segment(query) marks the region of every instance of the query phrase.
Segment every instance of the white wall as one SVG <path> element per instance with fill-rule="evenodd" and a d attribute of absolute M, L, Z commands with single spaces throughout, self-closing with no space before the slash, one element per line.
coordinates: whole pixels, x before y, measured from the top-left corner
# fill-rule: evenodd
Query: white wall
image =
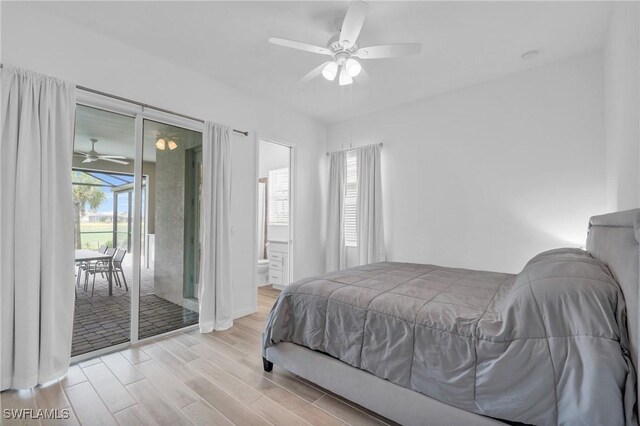
<path fill-rule="evenodd" d="M 608 38 L 605 45 L 604 63 L 605 77 L 605 112 L 608 209 L 614 211 L 640 207 L 640 8 L 636 2 L 619 2 L 614 6 Z"/>
<path fill-rule="evenodd" d="M 581 246 L 585 242 L 588 217 L 606 210 L 603 114 L 603 75 L 601 54 L 592 54 L 565 62 L 543 67 L 329 126 L 329 150 L 338 150 L 350 139 L 354 146 L 383 142 L 382 161 L 385 236 L 389 260 L 394 260 L 513 272 L 519 271 L 530 257 L 543 250 L 565 246 Z"/>
<path fill-rule="evenodd" d="M 296 180 L 299 194 L 296 210 L 294 259 L 300 260 L 293 266 L 296 279 L 324 271 L 324 238 L 318 225 L 321 221 L 321 187 L 324 180 L 324 161 L 326 130 L 325 125 L 279 106 L 258 100 L 202 74 L 196 73 L 50 14 L 24 2 L 2 2 L 1 45 L 3 62 L 67 80 L 85 86 L 221 123 L 251 132 L 250 137 L 234 136 L 232 142 L 233 169 L 232 176 L 232 271 L 234 279 L 234 313 L 239 314 L 250 313 L 255 307 L 256 290 L 254 285 L 255 252 L 246 247 L 256 247 L 256 162 L 257 134 L 271 139 L 291 142 L 297 146 L 298 175 Z M 193 52 L 198 56 L 204 52 Z"/>

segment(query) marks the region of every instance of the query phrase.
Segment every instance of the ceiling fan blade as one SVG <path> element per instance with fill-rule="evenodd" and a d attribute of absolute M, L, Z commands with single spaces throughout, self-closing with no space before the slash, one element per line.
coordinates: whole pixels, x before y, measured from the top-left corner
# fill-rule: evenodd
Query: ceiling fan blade
<path fill-rule="evenodd" d="M 365 19 L 368 6 L 365 2 L 359 0 L 355 0 L 350 3 L 340 31 L 340 41 L 345 48 L 349 48 L 356 43 Z"/>
<path fill-rule="evenodd" d="M 394 44 L 374 46 L 361 48 L 352 55 L 362 59 L 375 59 L 396 57 L 414 55 L 420 53 L 421 49 L 421 43 L 406 43 L 404 44 Z"/>
<path fill-rule="evenodd" d="M 127 161 L 123 161 L 115 159 L 109 158 L 100 158 L 101 160 L 111 162 L 120 164 L 124 165 L 128 165 L 130 163 Z"/>
<path fill-rule="evenodd" d="M 87 158 L 83 161 L 81 162 L 84 163 L 90 163 L 94 161 L 88 158 Z"/>
<path fill-rule="evenodd" d="M 267 42 L 281 46 L 314 53 L 317 53 L 327 55 L 332 55 L 332 52 L 328 49 L 323 47 L 310 44 L 302 42 L 294 41 L 280 38 L 270 37 Z"/>
<path fill-rule="evenodd" d="M 126 160 L 127 158 L 127 157 L 115 155 L 101 155 L 100 154 L 99 159 L 119 159 Z"/>
<path fill-rule="evenodd" d="M 297 81 L 296 84 L 300 84 L 305 83 L 314 79 L 321 75 L 325 66 L 333 61 L 326 61 L 315 68 L 308 73 Z"/>
<path fill-rule="evenodd" d="M 73 154 L 74 156 L 85 157 L 87 156 L 87 154 L 83 152 L 74 152 Z"/>

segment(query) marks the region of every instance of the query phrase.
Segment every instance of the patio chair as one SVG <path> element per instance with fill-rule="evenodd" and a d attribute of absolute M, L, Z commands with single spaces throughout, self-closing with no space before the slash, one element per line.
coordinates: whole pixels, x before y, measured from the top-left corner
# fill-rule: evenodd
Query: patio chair
<path fill-rule="evenodd" d="M 93 262 L 84 266 L 85 279 L 84 290 L 88 292 L 88 286 L 89 274 L 93 274 L 92 297 L 94 292 L 93 289 L 95 285 L 95 274 L 100 273 L 104 278 L 104 273 L 109 273 L 109 262 L 113 261 L 111 259 L 107 260 L 101 260 Z M 105 253 L 113 258 L 115 256 L 117 249 L 115 248 L 107 248 Z"/>
<path fill-rule="evenodd" d="M 122 267 L 122 262 L 127 251 L 118 249 L 113 249 L 115 252 L 112 259 L 112 266 L 111 270 L 112 274 L 112 279 L 115 279 L 115 283 L 120 287 L 122 286 L 118 272 L 121 273 L 125 286 L 127 292 L 128 288 Z M 93 274 L 92 285 L 92 291 L 91 296 L 93 296 L 95 288 L 95 279 L 97 273 L 109 273 L 109 264 L 106 262 L 97 262 L 86 272 Z M 109 249 L 106 254 L 110 254 Z"/>
<path fill-rule="evenodd" d="M 110 247 L 111 248 L 107 248 L 104 253 L 111 256 L 112 257 L 114 256 L 117 250 L 116 248 Z M 106 264 L 108 262 L 106 261 L 99 261 Z"/>
<path fill-rule="evenodd" d="M 80 286 L 80 280 L 83 272 L 85 274 L 84 281 L 84 290 L 87 291 L 88 285 L 88 276 L 89 272 L 92 268 L 94 262 L 83 262 L 78 265 L 76 282 L 77 286 Z M 115 253 L 115 249 L 109 249 L 106 245 L 101 245 L 98 250 L 101 253 L 105 254 L 103 253 L 110 254 L 112 257 Z M 107 263 L 104 261 L 97 261 L 103 263 Z M 112 252 L 108 251 L 112 250 Z"/>
<path fill-rule="evenodd" d="M 122 288 L 122 282 L 124 282 L 125 288 L 128 292 L 128 287 L 126 279 L 122 265 L 124 258 L 128 250 L 119 249 L 116 253 L 113 259 L 113 270 L 116 280 L 117 284 Z M 122 281 L 120 281 L 119 273 L 122 275 Z"/>
<path fill-rule="evenodd" d="M 105 254 L 109 254 L 113 257 L 115 254 L 116 249 L 114 248 L 110 249 L 113 251 L 108 253 L 109 249 L 107 246 L 103 245 L 101 245 L 98 250 L 101 253 Z M 104 264 L 109 264 L 105 261 L 98 261 Z M 104 278 L 104 274 L 102 272 L 100 276 Z"/>

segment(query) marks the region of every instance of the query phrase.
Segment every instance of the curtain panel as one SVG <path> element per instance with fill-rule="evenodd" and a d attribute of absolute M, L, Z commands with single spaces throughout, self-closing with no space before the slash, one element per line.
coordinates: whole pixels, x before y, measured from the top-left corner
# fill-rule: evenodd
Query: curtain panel
<path fill-rule="evenodd" d="M 330 153 L 328 193 L 327 229 L 326 246 L 326 271 L 329 272 L 346 268 L 346 253 L 344 229 L 344 211 L 345 195 L 346 173 L 346 153 L 342 151 Z"/>
<path fill-rule="evenodd" d="M 75 86 L 63 81 L 5 65 L 0 71 L 0 106 L 1 110 L 0 167 L 0 377 L 1 389 L 26 389 L 58 378 L 66 374 L 70 359 L 74 309 L 74 238 L 71 173 L 75 114 Z"/>
<path fill-rule="evenodd" d="M 378 262 L 386 261 L 385 251 L 383 221 L 383 212 L 381 179 L 380 144 L 375 144 L 356 149 L 357 171 L 356 223 L 357 229 L 357 247 L 359 264 L 363 265 Z"/>
<path fill-rule="evenodd" d="M 232 129 L 223 125 L 205 122 L 203 136 L 203 178 L 201 212 L 201 251 L 199 301 L 199 328 L 201 333 L 207 333 L 216 330 L 224 330 L 233 326 L 232 313 L 232 290 L 230 228 L 231 169 L 231 151 L 230 142 Z"/>

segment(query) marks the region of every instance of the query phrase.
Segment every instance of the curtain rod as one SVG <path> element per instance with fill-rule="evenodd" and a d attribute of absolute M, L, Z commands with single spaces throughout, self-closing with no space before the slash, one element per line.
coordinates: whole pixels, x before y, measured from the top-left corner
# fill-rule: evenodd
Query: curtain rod
<path fill-rule="evenodd" d="M 365 146 L 362 147 L 350 148 L 345 150 L 341 150 L 333 151 L 334 152 L 346 152 L 354 150 L 365 147 Z M 328 157 L 331 153 L 332 152 L 327 152 L 326 154 Z M 381 143 L 377 144 L 381 147 L 383 146 L 383 143 Z M 372 145 L 366 145 L 366 146 L 370 146 L 375 144 L 370 144 Z"/>
<path fill-rule="evenodd" d="M 130 103 L 140 106 L 144 108 L 151 109 L 162 112 L 178 116 L 184 118 L 199 122 L 204 123 L 204 120 L 169 110 L 151 105 L 143 103 L 130 99 L 116 95 L 85 87 L 84 86 L 76 85 L 77 89 L 107 97 L 118 100 Z M 234 129 L 233 128 L 233 132 L 246 136 L 248 136 L 250 132 Z M 0 69 L 3 69 L 3 64 L 0 62 Z"/>

